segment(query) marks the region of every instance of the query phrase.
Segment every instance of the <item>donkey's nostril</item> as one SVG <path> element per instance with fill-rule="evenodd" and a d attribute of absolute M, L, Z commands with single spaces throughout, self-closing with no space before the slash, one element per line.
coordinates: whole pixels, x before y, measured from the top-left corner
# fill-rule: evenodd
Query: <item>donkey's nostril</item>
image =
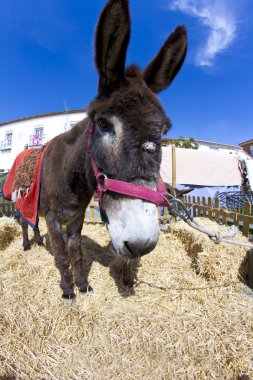
<path fill-rule="evenodd" d="M 124 241 L 124 244 L 127 249 L 128 252 L 133 256 L 134 256 L 134 253 L 133 253 L 129 244 L 127 241 Z"/>
<path fill-rule="evenodd" d="M 151 242 L 149 239 L 145 241 L 138 240 L 140 241 L 131 242 L 129 241 L 125 241 L 124 244 L 128 252 L 131 254 L 132 258 L 133 258 L 144 255 L 150 252 L 155 248 L 156 244 L 157 243 Z"/>

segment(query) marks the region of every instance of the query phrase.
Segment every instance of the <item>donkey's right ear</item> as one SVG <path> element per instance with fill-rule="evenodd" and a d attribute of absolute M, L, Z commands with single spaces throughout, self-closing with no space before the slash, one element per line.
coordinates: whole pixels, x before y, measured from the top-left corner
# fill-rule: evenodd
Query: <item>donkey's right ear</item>
<path fill-rule="evenodd" d="M 95 60 L 99 75 L 99 93 L 104 92 L 108 86 L 115 84 L 123 80 L 125 77 L 124 73 L 125 67 L 126 54 L 130 36 L 130 20 L 128 0 L 110 0 L 101 13 L 97 27 L 95 43 Z"/>

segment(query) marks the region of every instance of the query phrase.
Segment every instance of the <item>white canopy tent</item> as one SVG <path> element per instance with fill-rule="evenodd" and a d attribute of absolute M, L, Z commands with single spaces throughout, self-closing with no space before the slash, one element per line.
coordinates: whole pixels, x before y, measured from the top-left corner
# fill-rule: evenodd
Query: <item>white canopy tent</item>
<path fill-rule="evenodd" d="M 245 160 L 245 162 L 247 169 L 247 178 L 248 178 L 251 189 L 253 190 L 253 159 L 251 160 Z"/>
<path fill-rule="evenodd" d="M 227 191 L 240 190 L 242 179 L 239 161 L 237 156 L 226 152 L 211 150 L 209 151 L 178 148 L 176 150 L 176 180 L 177 188 L 190 187 L 196 189 L 189 195 L 206 196 L 212 196 L 219 191 Z M 172 146 L 162 147 L 162 152 L 161 175 L 164 181 L 171 184 L 172 182 Z"/>

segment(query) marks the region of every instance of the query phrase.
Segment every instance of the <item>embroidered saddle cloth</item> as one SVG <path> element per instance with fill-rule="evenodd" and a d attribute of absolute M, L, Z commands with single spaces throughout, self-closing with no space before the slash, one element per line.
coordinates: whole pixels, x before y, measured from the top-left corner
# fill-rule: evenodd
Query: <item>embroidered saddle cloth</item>
<path fill-rule="evenodd" d="M 16 208 L 21 217 L 33 228 L 34 228 L 37 219 L 40 188 L 40 182 L 42 161 L 48 145 L 41 148 L 36 148 L 28 149 L 20 153 L 16 158 L 3 186 L 2 192 L 5 199 L 16 202 Z"/>

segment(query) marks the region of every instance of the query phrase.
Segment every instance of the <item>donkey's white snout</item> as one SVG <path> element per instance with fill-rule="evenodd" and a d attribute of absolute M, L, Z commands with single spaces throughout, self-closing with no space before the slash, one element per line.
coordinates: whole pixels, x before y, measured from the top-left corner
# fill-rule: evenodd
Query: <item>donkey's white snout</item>
<path fill-rule="evenodd" d="M 157 212 L 157 207 L 153 204 L 139 199 L 124 198 L 116 200 L 112 199 L 108 203 L 108 207 L 104 206 L 109 220 L 109 224 L 108 228 L 115 251 L 119 254 L 133 258 L 146 254 L 152 251 L 155 247 L 159 238 L 159 232 L 160 234 Z"/>

